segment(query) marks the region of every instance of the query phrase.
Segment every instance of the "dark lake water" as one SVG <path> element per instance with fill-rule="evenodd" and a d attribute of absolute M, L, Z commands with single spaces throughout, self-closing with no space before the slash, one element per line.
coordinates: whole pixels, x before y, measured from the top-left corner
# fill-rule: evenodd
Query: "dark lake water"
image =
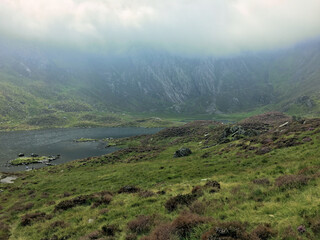
<path fill-rule="evenodd" d="M 146 134 L 152 134 L 161 130 L 161 128 L 138 128 L 130 127 L 126 128 L 91 128 L 51 129 L 26 131 L 4 132 L 0 133 L 0 172 L 9 172 L 25 170 L 25 166 L 8 167 L 6 163 L 11 160 L 17 158 L 17 154 L 22 153 L 29 157 L 31 153 L 35 153 L 41 156 L 55 155 L 60 154 L 60 158 L 51 162 L 54 164 L 59 164 L 78 159 L 94 156 L 98 156 L 112 152 L 118 149 L 115 147 L 105 148 L 107 142 L 89 142 L 77 143 L 72 140 L 83 138 L 102 139 L 110 137 L 117 138 Z M 28 168 L 37 168 L 45 166 L 44 164 L 30 164 Z"/>

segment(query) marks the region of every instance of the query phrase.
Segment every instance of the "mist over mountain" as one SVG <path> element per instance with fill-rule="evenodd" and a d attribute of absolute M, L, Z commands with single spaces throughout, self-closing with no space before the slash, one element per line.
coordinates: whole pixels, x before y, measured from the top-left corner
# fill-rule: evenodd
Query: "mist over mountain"
<path fill-rule="evenodd" d="M 320 40 L 314 40 L 288 48 L 279 50 L 249 53 L 226 57 L 195 57 L 177 55 L 163 51 L 136 49 L 120 54 L 100 54 L 45 47 L 25 43 L 2 41 L 0 48 L 0 80 L 1 88 L 0 93 L 1 115 L 3 119 L 15 116 L 19 118 L 32 117 L 38 114 L 53 114 L 57 112 L 82 112 L 93 111 L 142 113 L 146 112 L 163 113 L 216 114 L 252 111 L 265 106 L 267 110 L 278 110 L 294 114 L 319 113 L 320 69 Z"/>
<path fill-rule="evenodd" d="M 31 42 L 64 47 L 71 49 L 80 49 L 87 52 L 124 52 L 138 46 L 144 48 L 163 50 L 175 54 L 194 54 L 222 56 L 249 51 L 268 50 L 290 46 L 302 41 L 320 36 L 320 21 L 319 17 L 320 5 L 319 0 L 309 0 L 305 1 L 297 0 L 236 0 L 224 1 L 200 0 L 196 1 L 184 0 L 164 0 L 158 1 L 136 0 L 127 1 L 123 0 L 114 1 L 110 0 L 62 0 L 48 1 L 42 0 L 8 1 L 0 1 L 0 35 L 15 40 L 26 40 Z"/>

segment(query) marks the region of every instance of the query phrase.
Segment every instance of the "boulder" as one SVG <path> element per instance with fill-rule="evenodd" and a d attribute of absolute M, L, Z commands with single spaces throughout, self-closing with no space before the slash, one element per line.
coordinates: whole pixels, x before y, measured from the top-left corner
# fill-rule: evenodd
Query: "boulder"
<path fill-rule="evenodd" d="M 220 143 L 227 143 L 231 141 L 231 140 L 235 140 L 245 137 L 243 136 L 247 136 L 250 137 L 259 135 L 259 132 L 253 129 L 245 129 L 241 126 L 232 126 L 224 129 L 224 131 L 221 136 L 219 140 Z"/>
<path fill-rule="evenodd" d="M 181 149 L 176 151 L 174 155 L 175 158 L 180 157 L 188 156 L 193 153 L 192 152 L 189 148 L 181 148 Z"/>
<path fill-rule="evenodd" d="M 18 157 L 24 157 L 26 155 L 24 153 L 20 153 L 19 152 Z"/>

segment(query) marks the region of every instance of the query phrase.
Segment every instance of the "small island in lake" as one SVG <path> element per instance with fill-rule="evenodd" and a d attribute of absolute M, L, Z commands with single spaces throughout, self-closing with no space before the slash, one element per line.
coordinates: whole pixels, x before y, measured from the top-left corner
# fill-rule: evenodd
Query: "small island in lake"
<path fill-rule="evenodd" d="M 26 156 L 22 156 L 24 157 L 19 157 L 11 161 L 10 164 L 15 166 L 20 165 L 26 165 L 36 163 L 48 163 L 60 157 L 58 156 L 32 156 L 28 157 Z"/>
<path fill-rule="evenodd" d="M 73 141 L 79 143 L 84 142 L 93 142 L 100 141 L 98 139 L 84 138 L 78 138 L 80 139 L 76 139 Z"/>

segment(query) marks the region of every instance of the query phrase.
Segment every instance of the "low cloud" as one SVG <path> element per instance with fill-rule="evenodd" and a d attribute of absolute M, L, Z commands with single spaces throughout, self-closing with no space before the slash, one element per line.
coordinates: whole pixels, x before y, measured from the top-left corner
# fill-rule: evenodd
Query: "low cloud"
<path fill-rule="evenodd" d="M 172 0 L 68 0 L 0 0 L 0 35 L 18 39 L 28 40 L 79 48 L 87 50 L 112 51 L 124 51 L 133 47 L 144 47 L 162 49 L 176 53 L 197 54 L 210 54 L 219 55 L 232 54 L 244 51 L 251 51 L 275 48 L 285 46 L 320 35 L 320 0 Z"/>

